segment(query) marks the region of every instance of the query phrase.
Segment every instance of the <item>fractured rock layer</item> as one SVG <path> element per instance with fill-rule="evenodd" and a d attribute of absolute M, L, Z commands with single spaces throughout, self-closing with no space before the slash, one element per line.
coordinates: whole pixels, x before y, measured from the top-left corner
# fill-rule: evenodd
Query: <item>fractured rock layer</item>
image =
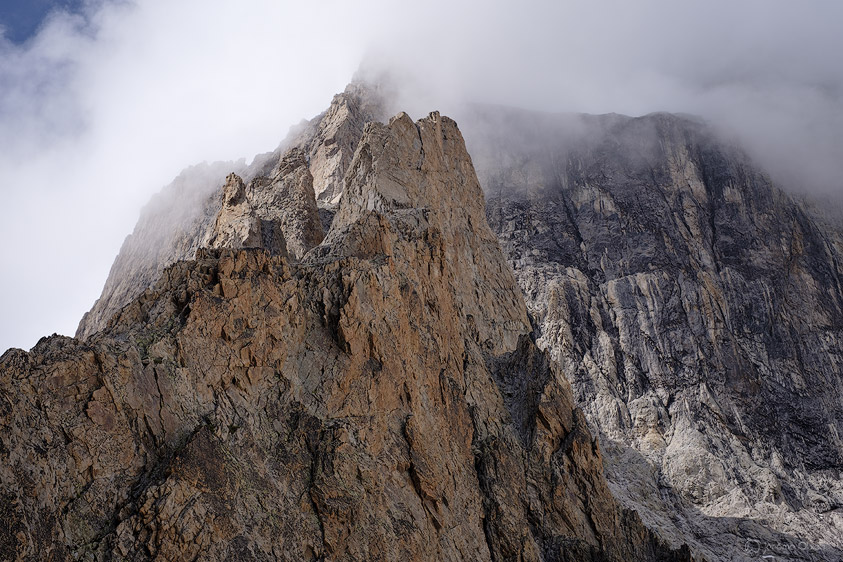
<path fill-rule="evenodd" d="M 663 113 L 636 119 L 613 116 L 520 116 L 507 120 L 496 113 L 471 148 L 491 198 L 487 214 L 515 271 L 540 332 L 539 345 L 549 350 L 571 379 L 576 400 L 602 438 L 610 483 L 625 505 L 635 508 L 653 529 L 678 542 L 689 541 L 710 559 L 755 559 L 764 554 L 790 559 L 840 559 L 843 554 L 843 443 L 838 437 L 843 431 L 843 292 L 839 235 L 817 222 L 799 205 L 775 187 L 739 150 L 722 144 L 701 123 Z"/>
<path fill-rule="evenodd" d="M 603 477 L 600 454 L 557 366 L 532 341 L 524 302 L 483 215 L 483 196 L 455 122 L 435 114 L 415 124 L 402 114 L 386 125 L 369 125 L 345 181 L 347 192 L 327 239 L 297 263 L 263 249 L 200 249 L 195 259 L 171 265 L 155 285 L 124 307 L 106 329 L 84 341 L 56 336 L 42 340 L 30 353 L 11 349 L 0 360 L 0 508 L 7 531 L 0 535 L 0 557 L 39 560 L 44 558 L 262 560 L 689 560 L 688 552 L 670 552 L 628 511 L 617 508 Z"/>
<path fill-rule="evenodd" d="M 254 207 L 257 215 L 263 220 L 277 226 L 283 234 L 288 251 L 297 259 L 301 259 L 305 253 L 322 241 L 324 234 L 315 199 L 311 176 L 304 153 L 301 149 L 293 148 L 284 155 L 271 176 L 254 178 L 249 184 L 247 198 Z"/>
<path fill-rule="evenodd" d="M 223 202 L 207 241 L 203 245 L 210 248 L 259 248 L 264 247 L 264 228 L 252 205 L 246 198 L 246 189 L 241 178 L 234 174 L 230 174 L 223 189 Z M 280 250 L 284 242 L 282 236 L 280 243 L 276 242 L 271 249 Z"/>
<path fill-rule="evenodd" d="M 251 164 L 228 162 L 197 166 L 184 171 L 173 183 L 162 190 L 144 210 L 133 232 L 125 241 L 112 267 L 101 296 L 80 323 L 75 336 L 85 339 L 103 329 L 117 312 L 159 279 L 165 268 L 179 260 L 192 259 L 197 249 L 213 235 L 213 222 L 223 206 L 218 192 L 228 174 L 236 172 L 247 184 L 247 196 L 263 220 L 270 220 L 280 224 L 292 256 L 297 259 L 319 242 L 324 231 L 315 202 L 316 193 L 324 205 L 335 207 L 342 190 L 342 181 L 366 122 L 385 118 L 383 98 L 375 88 L 353 83 L 344 92 L 335 96 L 328 110 L 293 131 L 274 152 L 258 156 Z M 328 210 L 324 218 L 329 219 L 332 211 Z"/>
<path fill-rule="evenodd" d="M 364 127 L 368 122 L 384 120 L 387 116 L 384 109 L 385 101 L 376 88 L 367 84 L 351 83 L 343 93 L 335 96 L 329 108 L 318 120 L 314 134 L 301 144 L 309 155 L 309 165 L 314 178 L 314 186 L 317 198 L 329 204 L 337 204 L 343 190 L 343 180 L 346 170 L 351 162 Z"/>

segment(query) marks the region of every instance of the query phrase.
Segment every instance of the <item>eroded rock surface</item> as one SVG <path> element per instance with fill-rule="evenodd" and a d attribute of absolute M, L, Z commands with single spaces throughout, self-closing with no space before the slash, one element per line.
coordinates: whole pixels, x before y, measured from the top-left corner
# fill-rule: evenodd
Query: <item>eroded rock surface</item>
<path fill-rule="evenodd" d="M 337 205 L 343 190 L 343 180 L 346 170 L 351 162 L 364 127 L 368 122 L 383 121 L 389 116 L 386 112 L 387 103 L 377 86 L 365 83 L 352 82 L 344 92 L 335 96 L 326 112 L 313 121 L 316 127 L 311 136 L 301 143 L 303 148 L 309 155 L 310 167 L 314 180 L 315 193 L 319 200 L 330 205 Z"/>
<path fill-rule="evenodd" d="M 328 238 L 298 263 L 263 249 L 200 249 L 195 259 L 172 264 L 157 283 L 123 309 L 106 329 L 85 341 L 55 336 L 43 339 L 30 353 L 10 349 L 0 361 L 0 513 L 5 514 L 0 557 L 29 560 L 78 558 L 148 560 L 487 560 L 602 561 L 689 560 L 688 552 L 670 552 L 644 528 L 634 513 L 618 508 L 603 478 L 600 453 L 557 365 L 533 343 L 524 302 L 484 216 L 483 196 L 455 122 L 435 114 L 415 124 L 402 114 L 386 125 L 369 125 L 346 178 L 346 193 Z"/>
<path fill-rule="evenodd" d="M 843 298 L 839 231 L 817 222 L 803 207 L 774 186 L 740 151 L 723 143 L 700 122 L 663 113 L 635 119 L 616 116 L 496 115 L 478 116 L 477 143 L 469 145 L 490 199 L 487 215 L 513 267 L 540 332 L 539 345 L 551 353 L 571 379 L 576 401 L 600 436 L 612 488 L 625 505 L 635 508 L 650 526 L 675 542 L 691 541 L 696 551 L 718 560 L 758 560 L 763 554 L 789 560 L 843 560 L 843 404 Z"/>
<path fill-rule="evenodd" d="M 101 296 L 80 323 L 75 336 L 85 339 L 103 329 L 117 312 L 159 279 L 164 269 L 179 260 L 192 259 L 196 252 L 213 234 L 213 224 L 222 207 L 221 189 L 228 174 L 235 173 L 247 184 L 247 197 L 261 218 L 281 225 L 292 258 L 299 259 L 309 249 L 318 243 L 329 225 L 342 190 L 342 180 L 367 121 L 386 119 L 386 102 L 377 87 L 352 82 L 344 92 L 335 96 L 328 110 L 293 130 L 274 152 L 257 156 L 248 167 L 243 161 L 206 164 L 187 169 L 170 185 L 164 188 L 143 211 L 134 231 L 125 241 L 112 267 Z M 325 210 L 320 217 L 315 201 L 317 193 Z"/>
<path fill-rule="evenodd" d="M 247 198 L 255 209 L 257 215 L 264 221 L 277 226 L 283 234 L 287 249 L 295 259 L 301 259 L 305 253 L 322 241 L 324 234 L 314 194 L 312 178 L 304 152 L 297 148 L 293 148 L 282 157 L 277 167 L 270 176 L 258 177 L 251 181 L 248 187 Z"/>
<path fill-rule="evenodd" d="M 241 178 L 235 174 L 230 174 L 223 189 L 223 196 L 222 207 L 218 213 L 209 237 L 203 245 L 210 248 L 261 248 L 264 244 L 264 228 L 250 201 L 246 199 L 246 188 Z"/>

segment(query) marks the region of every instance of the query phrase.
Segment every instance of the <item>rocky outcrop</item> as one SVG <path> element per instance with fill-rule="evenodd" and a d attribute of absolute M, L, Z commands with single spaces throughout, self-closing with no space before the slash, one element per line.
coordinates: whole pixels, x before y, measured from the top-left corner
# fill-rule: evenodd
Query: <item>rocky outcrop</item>
<path fill-rule="evenodd" d="M 212 248 L 259 248 L 264 246 L 264 234 L 260 218 L 256 214 L 250 202 L 246 199 L 245 186 L 241 178 L 235 174 L 230 174 L 223 189 L 223 196 L 222 207 L 218 213 L 212 229 L 204 246 Z"/>
<path fill-rule="evenodd" d="M 563 372 L 533 342 L 524 302 L 484 217 L 483 196 L 455 122 L 435 114 L 414 124 L 403 114 L 386 125 L 369 124 L 346 178 L 346 192 L 328 238 L 298 262 L 262 249 L 210 249 L 168 267 L 156 284 L 121 310 L 106 329 L 84 341 L 56 336 L 43 339 L 32 351 L 10 350 L 0 360 L 0 511 L 4 516 L 0 555 L 3 559 L 404 560 L 689 560 L 688 553 L 667 551 L 632 512 L 617 508 L 603 477 L 600 452 L 570 394 Z M 226 200 L 237 204 L 243 185 L 231 176 Z"/>
<path fill-rule="evenodd" d="M 269 177 L 264 176 L 256 178 L 249 183 L 247 197 L 255 209 L 256 213 L 261 219 L 277 226 L 282 231 L 288 250 L 295 259 L 301 259 L 305 253 L 322 241 L 324 234 L 313 190 L 313 181 L 304 152 L 297 148 L 293 148 L 282 157 L 277 167 Z"/>
<path fill-rule="evenodd" d="M 756 560 L 765 555 L 791 560 L 843 558 L 843 444 L 839 437 L 843 428 L 843 332 L 843 298 L 839 236 L 776 187 L 739 150 L 720 141 L 705 125 L 691 119 L 661 113 L 635 119 L 620 117 L 502 115 L 476 114 L 475 144 L 469 144 L 489 196 L 488 216 L 514 269 L 540 333 L 539 345 L 549 351 L 570 378 L 576 400 L 599 435 L 613 492 L 663 536 L 678 542 L 690 541 L 696 551 L 714 560 Z"/>
<path fill-rule="evenodd" d="M 319 243 L 333 216 L 342 187 L 342 180 L 367 121 L 384 119 L 386 103 L 378 87 L 352 82 L 343 93 L 335 96 L 328 110 L 293 130 L 274 152 L 260 155 L 248 166 L 243 161 L 206 164 L 187 169 L 170 185 L 164 188 L 143 211 L 134 231 L 125 241 L 112 267 L 101 296 L 80 323 L 75 336 L 84 339 L 103 329 L 116 313 L 158 280 L 166 267 L 180 260 L 192 259 L 197 249 L 213 235 L 213 224 L 222 207 L 220 189 L 228 173 L 237 173 L 247 185 L 247 196 L 262 220 L 269 220 L 281 225 L 291 255 L 298 260 L 310 248 Z M 314 202 L 317 193 L 324 208 L 320 217 Z"/>
<path fill-rule="evenodd" d="M 365 125 L 369 122 L 385 120 L 388 116 L 386 109 L 387 102 L 378 86 L 359 82 L 351 82 L 344 92 L 334 97 L 327 111 L 314 121 L 314 130 L 300 144 L 308 155 L 310 169 L 314 179 L 314 188 L 318 200 L 328 205 L 337 205 L 343 190 L 343 180 L 346 170 L 351 162 Z"/>

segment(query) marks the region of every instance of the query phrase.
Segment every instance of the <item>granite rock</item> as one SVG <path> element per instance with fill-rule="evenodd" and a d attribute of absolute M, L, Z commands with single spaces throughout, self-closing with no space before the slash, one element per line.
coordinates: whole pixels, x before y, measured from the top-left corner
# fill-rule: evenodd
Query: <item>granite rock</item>
<path fill-rule="evenodd" d="M 492 115 L 480 111 L 470 146 L 489 197 L 488 217 L 515 272 L 539 332 L 538 343 L 558 361 L 571 380 L 575 398 L 604 447 L 608 479 L 621 503 L 639 512 L 649 526 L 676 544 L 688 542 L 698 553 L 713 560 L 756 560 L 764 554 L 792 560 L 836 560 L 843 557 L 843 441 L 843 407 L 839 399 L 843 391 L 843 298 L 839 228 L 817 219 L 807 206 L 782 191 L 741 151 L 694 118 L 659 113 L 635 119 L 615 115 L 599 116 Z"/>
<path fill-rule="evenodd" d="M 434 114 L 416 123 L 401 114 L 385 125 L 368 125 L 346 176 L 346 192 L 327 238 L 298 261 L 266 249 L 200 248 L 194 258 L 169 265 L 156 283 L 122 309 L 104 329 L 83 341 L 57 336 L 42 339 L 32 351 L 10 350 L 0 358 L 0 511 L 5 516 L 0 552 L 3 559 L 250 560 L 415 560 L 690 561 L 688 550 L 670 551 L 631 512 L 616 505 L 603 475 L 601 454 L 558 366 L 534 343 L 524 301 L 485 218 L 483 195 L 455 122 Z M 244 187 L 232 176 L 226 193 L 237 201 Z"/>

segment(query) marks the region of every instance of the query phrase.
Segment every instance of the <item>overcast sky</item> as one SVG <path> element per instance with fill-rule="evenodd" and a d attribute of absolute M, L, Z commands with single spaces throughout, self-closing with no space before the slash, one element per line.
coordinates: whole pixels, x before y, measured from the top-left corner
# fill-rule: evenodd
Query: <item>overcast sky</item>
<path fill-rule="evenodd" d="M 350 79 L 363 60 L 392 67 L 411 92 L 412 110 L 426 112 L 465 99 L 549 110 L 642 114 L 659 110 L 698 113 L 735 135 L 793 188 L 839 193 L 843 168 L 843 2 L 766 0 L 686 2 L 667 0 L 551 2 L 430 2 L 410 7 L 388 1 L 295 3 L 272 0 L 163 0 L 59 2 L 4 0 L 0 23 L 6 27 L 0 46 L 0 178 L 4 210 L 0 230 L 0 351 L 12 346 L 30 349 L 43 334 L 73 334 L 80 318 L 98 296 L 114 257 L 147 199 L 191 163 L 247 157 L 273 149 L 293 124 L 321 112 Z M 37 26 L 13 8 L 37 5 L 50 14 Z"/>

